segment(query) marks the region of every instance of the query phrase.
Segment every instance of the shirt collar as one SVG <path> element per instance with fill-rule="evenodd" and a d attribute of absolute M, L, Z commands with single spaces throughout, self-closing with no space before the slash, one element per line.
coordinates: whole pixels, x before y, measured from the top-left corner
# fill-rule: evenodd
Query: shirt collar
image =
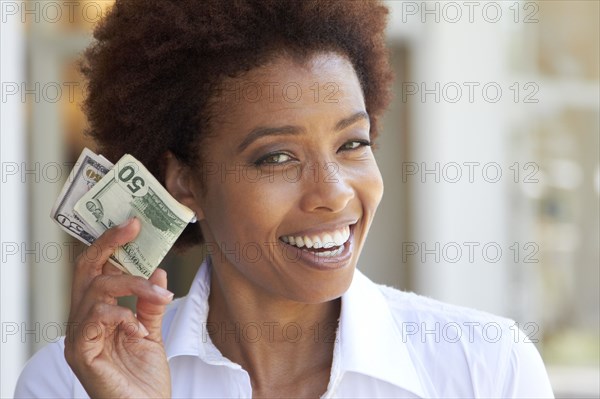
<path fill-rule="evenodd" d="M 200 267 L 193 281 L 187 296 L 178 300 L 174 316 L 168 326 L 168 330 L 163 332 L 165 339 L 165 350 L 168 359 L 179 356 L 198 356 L 207 363 L 228 365 L 234 368 L 242 368 L 224 357 L 211 341 L 207 331 L 208 305 L 208 299 L 210 291 L 211 271 L 210 257 L 207 257 Z"/>
<path fill-rule="evenodd" d="M 339 348 L 334 359 L 334 368 L 338 368 L 340 372 L 351 371 L 370 376 L 387 382 L 409 391 L 420 397 L 426 396 L 406 345 L 403 341 L 386 299 L 376 284 L 371 281 L 359 270 L 355 270 L 353 280 L 350 287 L 342 296 L 339 332 L 338 331 Z"/>
<path fill-rule="evenodd" d="M 355 372 L 385 381 L 409 391 L 420 397 L 426 397 L 406 346 L 403 342 L 386 299 L 376 285 L 358 270 L 355 270 L 352 283 L 342 297 L 340 318 L 332 368 L 332 381 L 336 374 L 341 375 L 346 371 Z M 172 320 L 165 334 L 165 348 L 168 359 L 178 356 L 198 356 L 207 363 L 224 365 L 237 369 L 242 367 L 224 357 L 211 341 L 206 328 L 208 313 L 208 298 L 210 290 L 211 266 L 209 256 L 202 264 L 194 279 L 188 295 L 180 300 Z"/>

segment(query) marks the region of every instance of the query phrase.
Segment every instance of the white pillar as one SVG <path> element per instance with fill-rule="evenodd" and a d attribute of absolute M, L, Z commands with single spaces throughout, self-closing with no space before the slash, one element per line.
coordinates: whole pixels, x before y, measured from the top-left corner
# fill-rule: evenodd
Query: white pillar
<path fill-rule="evenodd" d="M 25 80 L 25 25 L 17 18 L 7 17 L 0 25 L 0 80 L 2 87 L 2 97 L 0 105 L 0 138 L 1 167 L 0 212 L 1 216 L 0 235 L 2 262 L 0 268 L 1 301 L 0 305 L 1 311 L 0 316 L 2 338 L 0 342 L 1 363 L 0 372 L 0 397 L 12 397 L 17 378 L 28 356 L 27 340 L 22 337 L 23 328 L 28 320 L 28 264 L 22 261 L 23 246 L 28 240 L 27 228 L 29 221 L 26 213 L 27 199 L 27 187 L 21 176 L 22 167 L 27 160 L 26 149 L 25 107 L 19 93 L 8 95 Z"/>
<path fill-rule="evenodd" d="M 507 82 L 507 50 L 506 35 L 501 34 L 505 20 L 492 24 L 477 14 L 473 24 L 464 16 L 457 24 L 441 19 L 437 23 L 433 14 L 423 14 L 425 29 L 413 41 L 414 58 L 412 66 L 412 90 L 419 90 L 409 99 L 413 112 L 411 161 L 418 171 L 408 179 L 414 211 L 412 243 L 417 246 L 417 252 L 412 257 L 416 291 L 441 300 L 506 315 L 511 301 L 506 295 L 508 281 L 512 267 L 508 239 L 507 183 L 509 163 L 507 159 L 508 134 L 507 113 L 512 93 Z M 496 164 L 504 175 L 497 183 L 492 183 L 497 169 Z M 494 103 L 497 85 L 502 88 L 501 99 Z M 443 6 L 443 2 L 427 3 L 429 9 Z M 498 246 L 503 252 L 497 262 L 494 251 Z M 423 17 L 420 13 L 413 17 L 419 21 Z M 472 102 L 470 96 L 471 86 L 473 90 Z"/>

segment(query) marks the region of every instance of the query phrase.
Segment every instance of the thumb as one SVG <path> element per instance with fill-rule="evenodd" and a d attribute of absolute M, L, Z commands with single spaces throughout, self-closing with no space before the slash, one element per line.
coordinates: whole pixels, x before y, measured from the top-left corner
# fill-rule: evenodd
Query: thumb
<path fill-rule="evenodd" d="M 146 338 L 158 342 L 162 341 L 161 329 L 162 321 L 167 305 L 173 299 L 173 293 L 167 290 L 167 273 L 163 269 L 157 268 L 148 281 L 153 284 L 153 289 L 166 298 L 165 303 L 161 304 L 154 303 L 139 297 L 138 298 L 136 310 L 137 310 L 137 318 L 146 328 L 149 333 Z"/>

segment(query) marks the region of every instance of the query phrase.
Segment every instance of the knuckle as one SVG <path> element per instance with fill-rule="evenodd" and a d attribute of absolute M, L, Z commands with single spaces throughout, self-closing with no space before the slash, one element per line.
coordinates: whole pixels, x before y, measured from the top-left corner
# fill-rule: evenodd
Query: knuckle
<path fill-rule="evenodd" d="M 115 227 L 113 227 L 104 232 L 96 242 L 98 246 L 99 250 L 107 250 L 105 249 L 114 250 L 119 245 L 117 240 L 118 236 L 117 231 Z"/>
<path fill-rule="evenodd" d="M 93 304 L 91 308 L 91 314 L 94 319 L 102 319 L 107 313 L 106 304 L 98 302 L 98 303 Z"/>
<path fill-rule="evenodd" d="M 90 284 L 90 289 L 97 292 L 103 292 L 107 291 L 110 285 L 108 280 L 108 276 L 100 275 L 94 278 Z"/>
<path fill-rule="evenodd" d="M 91 356 L 84 352 L 80 355 L 81 362 L 84 367 L 89 369 L 93 367 L 94 360 L 95 360 L 93 356 Z"/>
<path fill-rule="evenodd" d="M 142 277 L 138 276 L 131 276 L 131 283 L 133 288 L 138 290 L 142 290 L 147 289 L 151 287 L 151 283 L 149 281 Z"/>
<path fill-rule="evenodd" d="M 121 309 L 121 313 L 120 315 L 122 320 L 131 320 L 135 318 L 135 314 L 134 313 L 131 309 L 127 308 L 119 308 Z"/>

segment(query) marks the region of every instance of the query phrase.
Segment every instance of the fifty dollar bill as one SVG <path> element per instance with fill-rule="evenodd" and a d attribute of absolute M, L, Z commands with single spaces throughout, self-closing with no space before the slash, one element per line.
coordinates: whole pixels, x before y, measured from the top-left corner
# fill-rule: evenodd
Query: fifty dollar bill
<path fill-rule="evenodd" d="M 51 217 L 70 234 L 89 245 L 106 230 L 135 216 L 141 221 L 142 227 L 136 239 L 118 248 L 109 261 L 125 272 L 147 278 L 151 275 L 188 223 L 195 220 L 195 215 L 190 209 L 179 203 L 169 194 L 143 165 L 132 156 L 127 154 L 114 166 L 101 155 L 97 155 L 86 148 L 81 155 L 51 213 Z"/>
<path fill-rule="evenodd" d="M 112 169 L 114 165 L 101 155 L 97 154 L 85 147 L 81 154 L 71 172 L 50 214 L 51 218 L 56 222 L 69 234 L 90 246 L 101 234 L 88 225 L 86 222 L 75 214 L 74 209 L 75 203 L 86 193 L 103 177 Z M 109 261 L 118 268 L 125 272 L 127 272 L 116 258 L 112 255 Z"/>

